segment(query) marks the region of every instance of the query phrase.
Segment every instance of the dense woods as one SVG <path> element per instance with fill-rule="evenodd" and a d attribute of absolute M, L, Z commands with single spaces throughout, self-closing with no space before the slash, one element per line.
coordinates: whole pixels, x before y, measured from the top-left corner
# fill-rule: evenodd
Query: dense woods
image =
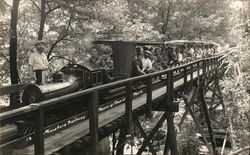
<path fill-rule="evenodd" d="M 249 64 L 250 54 L 250 38 L 249 34 L 250 28 L 250 2 L 242 0 L 233 1 L 219 0 L 210 1 L 206 0 L 121 0 L 76 0 L 72 1 L 64 0 L 24 0 L 19 2 L 19 0 L 0 0 L 0 86 L 12 84 L 28 82 L 28 57 L 34 49 L 34 44 L 36 40 L 45 40 L 47 48 L 47 57 L 51 64 L 50 68 L 50 72 L 54 72 L 68 62 L 68 60 L 76 62 L 80 64 L 84 64 L 89 56 L 89 50 L 91 46 L 91 41 L 97 39 L 130 40 L 177 40 L 184 39 L 210 41 L 219 43 L 224 51 L 228 51 L 224 61 L 227 66 L 227 70 L 224 77 L 221 81 L 221 85 L 224 97 L 232 99 L 226 105 L 226 115 L 228 118 L 230 126 L 228 130 L 232 133 L 233 150 L 246 147 L 250 144 L 249 125 L 250 109 L 249 105 L 250 101 L 250 68 Z M 192 136 L 193 131 L 191 129 L 183 132 L 188 133 Z M 184 141 L 179 146 L 185 146 L 188 141 Z M 188 139 L 189 135 L 184 136 L 184 134 L 179 137 Z M 196 141 L 191 141 L 191 144 L 196 145 Z M 188 150 L 183 149 L 184 152 Z"/>

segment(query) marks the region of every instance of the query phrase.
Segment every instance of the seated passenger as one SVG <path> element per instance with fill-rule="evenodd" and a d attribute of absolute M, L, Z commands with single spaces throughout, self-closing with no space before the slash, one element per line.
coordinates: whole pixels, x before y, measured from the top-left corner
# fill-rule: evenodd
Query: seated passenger
<path fill-rule="evenodd" d="M 161 50 L 158 48 L 156 48 L 154 52 L 154 55 L 152 57 L 152 66 L 153 66 L 152 70 L 154 71 L 158 71 L 162 69 L 161 66 L 161 64 L 160 64 L 162 60 L 162 56 L 159 54 L 161 54 Z"/>
<path fill-rule="evenodd" d="M 150 59 L 149 59 L 151 55 L 151 52 L 147 50 L 144 52 L 144 57 L 142 59 L 142 67 L 143 65 L 142 71 L 146 73 L 148 73 L 152 72 L 152 63 Z"/>
<path fill-rule="evenodd" d="M 180 54 L 180 50 L 177 50 L 177 62 L 178 64 L 183 63 L 183 57 L 181 53 Z"/>
<path fill-rule="evenodd" d="M 99 54 L 98 49 L 96 47 L 92 47 L 91 52 L 91 57 L 89 59 L 89 64 L 91 69 L 96 69 L 105 67 L 105 63 L 103 57 L 100 55 Z"/>
<path fill-rule="evenodd" d="M 192 59 L 194 54 L 194 50 L 192 45 L 188 45 L 187 47 L 188 47 L 186 51 L 186 52 L 188 59 Z"/>
<path fill-rule="evenodd" d="M 143 68 L 142 61 L 143 56 L 140 50 L 140 48 L 136 48 L 136 55 L 133 60 L 132 69 L 132 74 L 133 78 L 135 76 L 145 75 L 146 73 L 141 69 Z"/>
<path fill-rule="evenodd" d="M 197 59 L 202 58 L 202 56 L 203 52 L 202 47 L 198 47 L 197 51 L 196 52 L 196 58 L 199 58 Z"/>

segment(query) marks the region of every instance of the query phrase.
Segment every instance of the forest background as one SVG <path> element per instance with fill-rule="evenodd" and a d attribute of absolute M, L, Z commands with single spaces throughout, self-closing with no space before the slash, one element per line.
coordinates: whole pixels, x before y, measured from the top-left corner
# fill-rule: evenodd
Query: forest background
<path fill-rule="evenodd" d="M 231 122 L 231 131 L 234 137 L 234 144 L 233 149 L 242 148 L 249 145 L 249 94 L 250 86 L 249 81 L 250 77 L 249 64 L 250 60 L 249 49 L 250 2 L 246 0 L 141 0 L 76 0 L 72 1 L 62 0 L 0 0 L 0 86 L 18 83 L 28 82 L 28 57 L 34 49 L 34 44 L 36 40 L 45 40 L 47 47 L 46 54 L 52 65 L 51 72 L 55 71 L 64 65 L 68 60 L 75 61 L 80 64 L 84 64 L 89 55 L 89 50 L 92 40 L 104 38 L 118 40 L 157 40 L 178 40 L 183 39 L 209 41 L 219 43 L 227 53 L 225 56 L 227 65 L 227 69 L 226 74 L 221 83 L 225 97 L 229 97 L 233 100 L 227 106 L 227 115 Z M 4 102 L 1 98 L 0 102 Z"/>

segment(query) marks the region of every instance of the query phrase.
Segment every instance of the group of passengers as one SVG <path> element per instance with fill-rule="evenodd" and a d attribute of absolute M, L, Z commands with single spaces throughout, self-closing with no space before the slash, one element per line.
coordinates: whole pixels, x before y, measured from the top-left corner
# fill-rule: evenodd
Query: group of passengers
<path fill-rule="evenodd" d="M 161 70 L 166 69 L 175 64 L 179 64 L 187 62 L 193 60 L 211 56 L 215 54 L 215 49 L 208 45 L 204 46 L 205 45 L 196 45 L 186 44 L 182 46 L 171 46 L 163 48 L 155 48 L 141 47 L 143 48 L 137 47 L 136 50 L 136 55 L 133 61 L 133 66 L 132 75 L 135 76 L 142 75 L 156 71 L 160 71 Z"/>
<path fill-rule="evenodd" d="M 161 48 L 159 47 L 152 47 L 140 46 L 136 47 L 135 58 L 134 56 L 133 61 L 132 76 L 136 76 L 143 75 L 157 71 L 161 70 L 166 69 L 175 64 L 179 64 L 184 63 L 189 61 L 206 57 L 213 55 L 215 53 L 215 49 L 208 45 L 198 45 L 186 44 L 179 46 L 169 46 Z M 88 63 L 90 68 L 95 69 L 99 68 L 112 69 L 113 67 L 113 57 L 111 49 L 107 48 L 92 47 L 90 51 L 91 56 Z"/>

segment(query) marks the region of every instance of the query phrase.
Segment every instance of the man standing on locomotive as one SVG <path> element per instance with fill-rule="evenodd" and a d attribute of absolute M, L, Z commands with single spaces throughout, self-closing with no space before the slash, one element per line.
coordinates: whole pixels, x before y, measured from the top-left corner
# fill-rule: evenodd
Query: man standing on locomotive
<path fill-rule="evenodd" d="M 45 50 L 45 42 L 40 40 L 35 43 L 36 50 L 31 54 L 29 58 L 29 62 L 30 76 L 36 80 L 36 84 L 40 85 L 41 84 L 45 84 L 46 82 L 47 71 L 49 63 L 46 56 L 44 52 Z"/>

